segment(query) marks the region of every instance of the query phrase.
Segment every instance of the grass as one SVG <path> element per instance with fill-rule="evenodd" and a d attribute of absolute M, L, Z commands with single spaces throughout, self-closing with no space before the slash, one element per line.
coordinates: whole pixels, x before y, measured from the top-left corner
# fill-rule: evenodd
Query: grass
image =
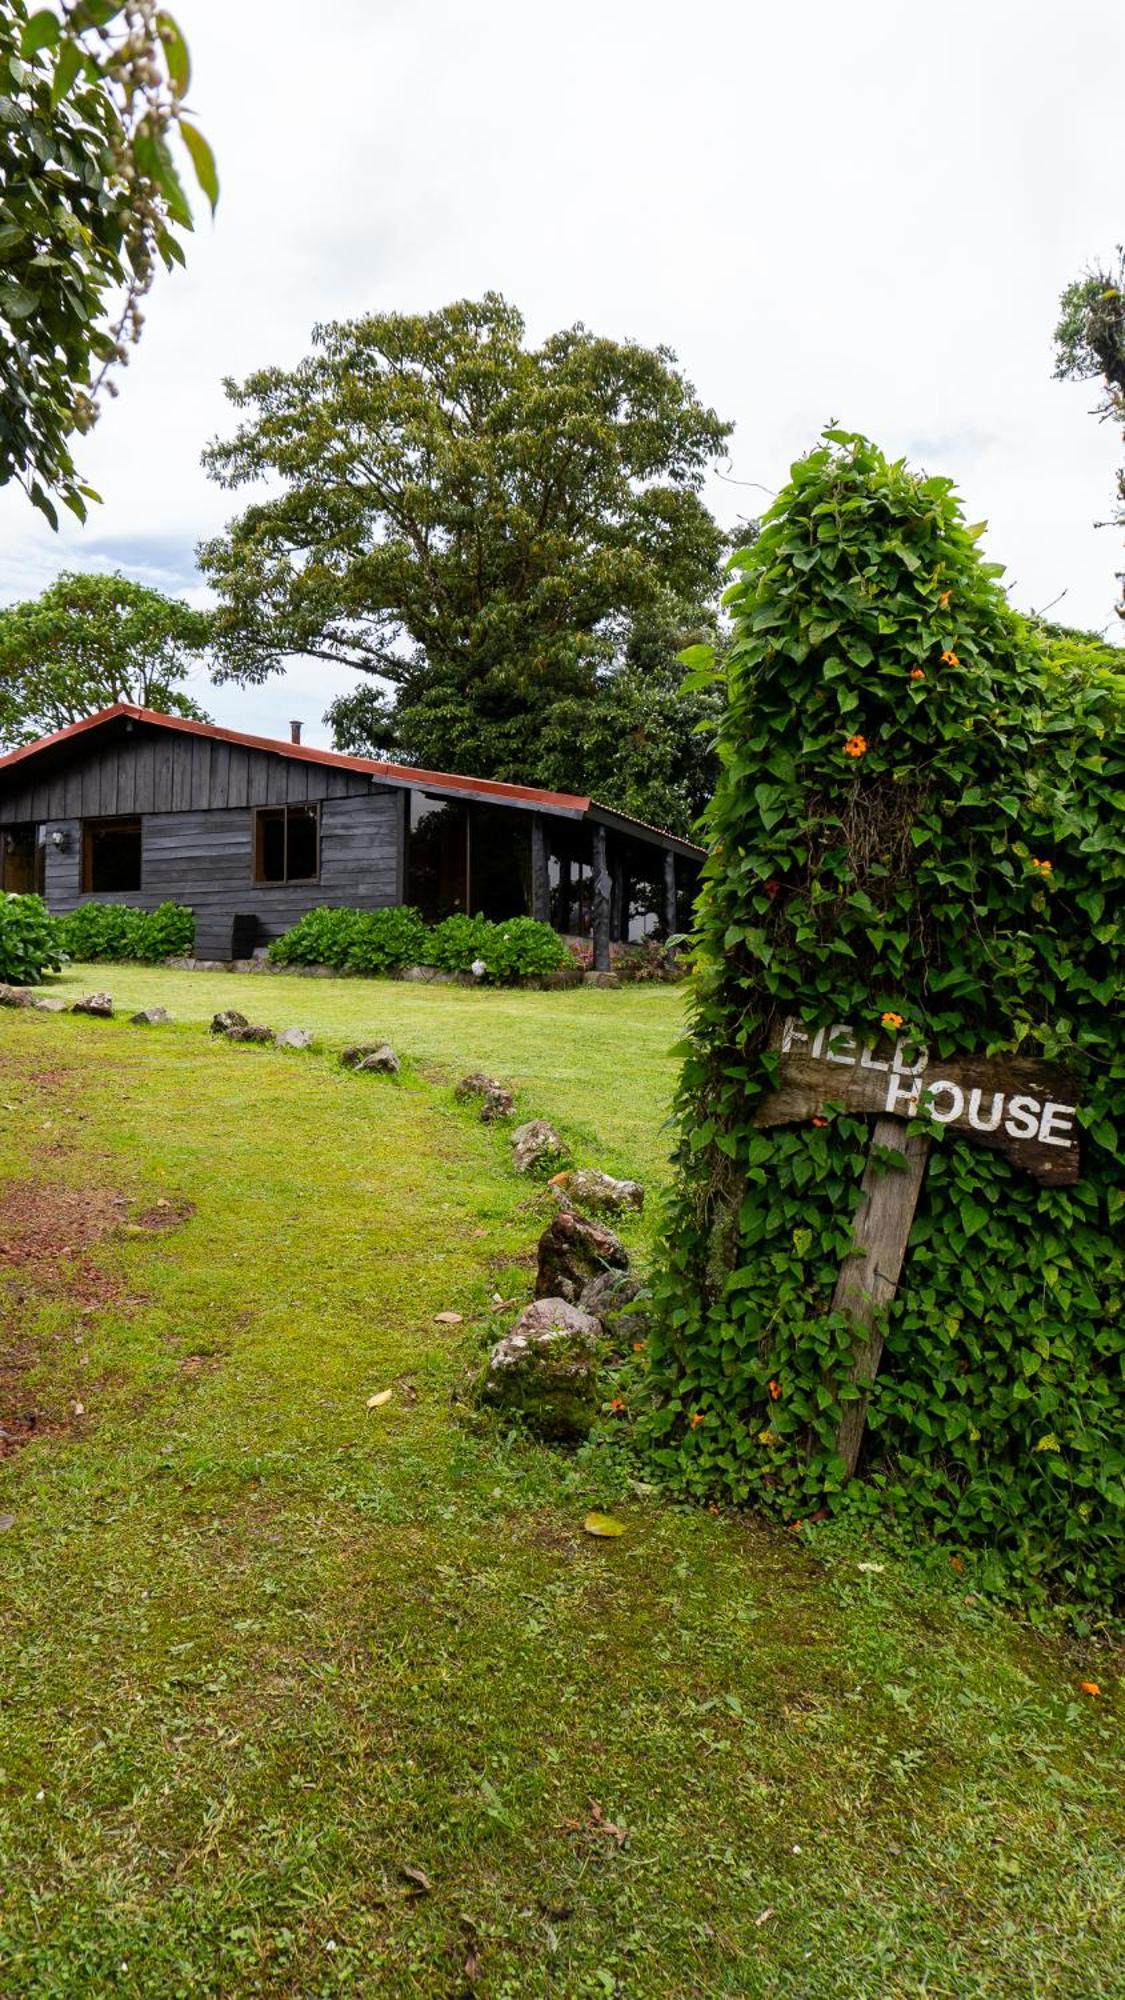
<path fill-rule="evenodd" d="M 1107 1660 L 1051 1645 L 912 1563 L 794 1538 L 660 1501 L 605 1444 L 570 1457 L 471 1422 L 453 1397 L 495 1333 L 492 1294 L 524 1295 L 543 1202 L 510 1172 L 504 1139 L 455 1106 L 448 1080 L 479 1063 L 519 1079 L 522 1107 L 557 1118 L 583 1158 L 658 1173 L 679 1001 L 669 989 L 514 995 L 102 969 L 69 982 L 171 1007 L 182 1024 L 161 1031 L 8 1012 L 0 1018 L 0 1221 L 0 1335 L 19 1357 L 17 1405 L 42 1413 L 35 1441 L 0 1465 L 0 1676 L 0 1994 L 7 1996 L 348 1996 L 809 2000 L 1106 1999 L 1122 1991 L 1120 1801 Z M 210 1044 L 198 1024 L 224 1001 L 272 1023 L 313 1026 L 329 1048 L 358 1033 L 387 1033 L 408 1060 L 401 1082 L 345 1076 L 320 1057 Z M 10 1221 L 29 1197 L 63 1220 L 29 1265 Z M 582 1515 L 601 1504 L 627 1523 L 617 1542 L 587 1539 Z"/>

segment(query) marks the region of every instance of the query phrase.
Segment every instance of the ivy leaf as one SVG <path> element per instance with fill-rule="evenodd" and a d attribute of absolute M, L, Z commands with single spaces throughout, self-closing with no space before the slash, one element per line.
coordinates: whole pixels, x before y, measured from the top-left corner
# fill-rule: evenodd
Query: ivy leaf
<path fill-rule="evenodd" d="M 198 184 L 208 200 L 213 214 L 217 206 L 219 195 L 219 182 L 213 153 L 207 141 L 199 131 L 182 117 L 179 121 L 179 129 L 193 166 Z"/>

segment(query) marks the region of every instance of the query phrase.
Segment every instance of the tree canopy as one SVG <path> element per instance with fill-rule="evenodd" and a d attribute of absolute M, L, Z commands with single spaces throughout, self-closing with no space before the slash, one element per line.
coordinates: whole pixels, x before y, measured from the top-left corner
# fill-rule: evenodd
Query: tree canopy
<path fill-rule="evenodd" d="M 295 653 L 355 668 L 373 681 L 330 711 L 342 742 L 389 748 L 411 762 L 543 782 L 585 784 L 585 716 L 603 688 L 617 698 L 645 672 L 635 639 L 645 625 L 689 632 L 715 593 L 723 540 L 699 494 L 704 475 L 731 428 L 700 403 L 668 351 L 598 337 L 577 324 L 529 348 L 521 315 L 496 293 L 425 315 L 382 314 L 316 328 L 313 353 L 294 370 L 267 368 L 226 390 L 245 421 L 204 455 L 211 476 L 233 490 L 268 480 L 272 489 L 200 550 L 201 567 L 221 599 L 213 628 L 222 677 L 259 683 Z M 661 672 L 672 672 L 673 640 Z"/>
<path fill-rule="evenodd" d="M 1056 330 L 1056 377 L 1065 380 L 1103 379 L 1106 393 L 1098 414 L 1119 424 L 1125 433 L 1125 247 L 1118 246 L 1116 267 L 1095 267 L 1065 289 L 1060 300 L 1060 318 Z M 1114 517 L 1118 525 L 1125 525 L 1125 466 L 1117 474 L 1118 506 Z M 1125 619 L 1125 573 L 1121 575 L 1123 590 L 1117 613 Z"/>
<path fill-rule="evenodd" d="M 162 712 L 207 720 L 205 713 L 181 688 L 208 641 L 208 617 L 183 602 L 121 576 L 71 572 L 62 574 L 37 599 L 0 609 L 0 748 L 10 749 L 66 726 L 115 702 L 125 701 Z"/>
<path fill-rule="evenodd" d="M 177 130 L 212 208 L 219 189 L 208 143 L 184 114 L 191 67 L 186 43 L 173 17 L 150 0 L 69 0 L 31 12 L 24 0 L 0 0 L 0 486 L 15 480 L 55 527 L 57 498 L 82 521 L 95 492 L 79 478 L 69 441 L 94 423 L 100 391 L 115 392 L 110 372 L 125 361 L 143 326 L 141 304 L 158 265 L 185 261 L 179 237 L 193 222 L 168 139 Z"/>

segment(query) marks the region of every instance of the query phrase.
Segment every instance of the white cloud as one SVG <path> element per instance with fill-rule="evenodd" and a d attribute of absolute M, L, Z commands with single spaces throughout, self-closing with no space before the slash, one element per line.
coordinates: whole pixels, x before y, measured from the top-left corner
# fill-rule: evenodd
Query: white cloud
<path fill-rule="evenodd" d="M 224 189 L 215 225 L 201 215 L 186 271 L 157 285 L 142 346 L 81 458 L 104 502 L 87 527 L 52 536 L 12 491 L 0 497 L 0 597 L 31 595 L 62 565 L 118 566 L 189 591 L 193 543 L 219 525 L 235 504 L 201 474 L 199 449 L 229 423 L 220 379 L 303 354 L 313 322 L 379 308 L 427 308 L 495 285 L 525 310 L 532 338 L 579 318 L 601 331 L 671 345 L 702 395 L 737 423 L 728 474 L 772 488 L 831 417 L 958 479 L 971 519 L 989 518 L 989 555 L 1006 564 L 1015 602 L 1035 608 L 1066 592 L 1059 616 L 1112 630 L 1117 541 L 1091 524 L 1109 512 L 1120 441 L 1088 415 L 1093 389 L 1052 382 L 1051 334 L 1060 287 L 1121 235 L 1123 15 L 1111 0 L 1077 0 L 1062 14 L 1043 0 L 923 9 L 863 0 L 851 8 L 808 0 L 778 10 L 735 0 L 573 0 L 565 10 L 528 8 L 525 0 L 320 0 L 182 0 L 195 66 L 194 107 L 218 154 Z M 325 702 L 349 678 L 306 663 L 259 689 L 209 689 L 206 702 L 220 719 L 273 734 L 302 713 L 314 741 Z M 724 519 L 756 509 L 763 495 L 715 480 L 710 499 Z"/>

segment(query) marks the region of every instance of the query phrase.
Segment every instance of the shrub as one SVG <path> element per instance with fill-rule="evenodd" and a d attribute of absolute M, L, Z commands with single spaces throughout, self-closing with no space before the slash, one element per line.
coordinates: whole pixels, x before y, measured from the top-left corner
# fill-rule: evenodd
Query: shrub
<path fill-rule="evenodd" d="M 1124 1463 L 1120 1433 L 1122 1234 L 1112 1110 L 1123 1073 L 1110 1019 L 1116 993 L 1113 802 L 1122 782 L 1119 685 L 1109 673 L 1050 664 L 1006 603 L 946 480 L 916 476 L 859 438 L 829 432 L 826 445 L 795 466 L 753 550 L 738 552 L 720 781 L 709 817 L 711 847 L 698 914 L 694 1015 L 678 1101 L 680 1143 L 653 1337 L 651 1443 L 659 1465 L 690 1491 L 759 1503 L 791 1520 L 818 1508 L 857 1510 L 1000 1554 L 1009 1580 L 1104 1604 L 1117 1581 Z M 755 1129 L 754 1110 L 775 1080 L 770 1035 L 782 1018 L 877 1025 L 888 1010 L 938 1055 L 1013 1051 L 1066 1063 L 1077 1075 L 1083 1173 L 1074 1187 L 1041 1186 L 999 1155 L 941 1129 L 934 1141 L 869 1408 L 866 1479 L 849 1481 L 835 1450 L 855 1336 L 831 1300 L 872 1138 L 868 1121 L 840 1113 L 822 1123 Z"/>
<path fill-rule="evenodd" d="M 420 962 L 445 971 L 468 972 L 475 961 L 482 959 L 495 927 L 482 917 L 471 917 L 467 915 L 452 915 L 428 931 Z"/>
<path fill-rule="evenodd" d="M 0 893 L 0 982 L 20 986 L 41 984 L 45 970 L 58 971 L 65 956 L 60 943 L 57 925 L 50 916 L 42 899 L 38 896 Z"/>
<path fill-rule="evenodd" d="M 195 921 L 193 910 L 167 901 L 150 912 L 130 906 L 88 901 L 58 920 L 60 940 L 69 957 L 86 962 L 156 962 L 165 957 L 190 954 L 194 941 Z"/>
<path fill-rule="evenodd" d="M 518 978 L 547 975 L 572 962 L 571 955 L 560 936 L 547 924 L 528 917 L 518 917 L 487 927 L 489 932 L 479 955 L 487 968 L 486 977 L 492 981 L 501 982 Z"/>
<path fill-rule="evenodd" d="M 427 929 L 417 911 L 405 905 L 368 911 L 328 907 L 311 910 L 269 948 L 270 961 L 284 965 L 330 965 L 340 970 L 371 973 L 391 971 L 421 962 Z"/>

